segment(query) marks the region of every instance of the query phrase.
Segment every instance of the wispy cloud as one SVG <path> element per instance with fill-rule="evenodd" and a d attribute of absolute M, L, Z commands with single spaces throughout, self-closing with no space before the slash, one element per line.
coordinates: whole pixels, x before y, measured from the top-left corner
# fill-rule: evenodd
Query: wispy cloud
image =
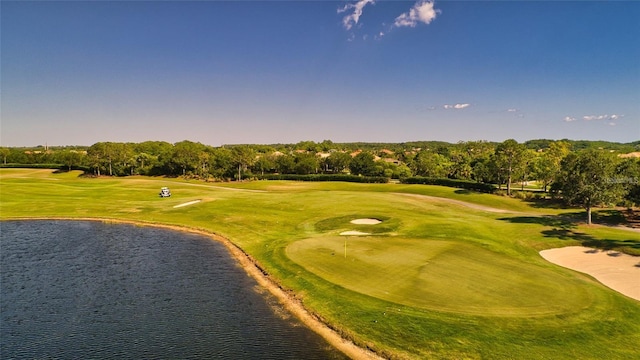
<path fill-rule="evenodd" d="M 466 108 L 470 106 L 470 104 L 466 103 L 460 103 L 452 105 L 448 104 L 443 105 L 443 108 L 446 109 L 462 109 Z"/>
<path fill-rule="evenodd" d="M 351 3 L 347 4 L 343 7 L 338 9 L 337 13 L 343 13 L 351 10 L 351 13 L 343 18 L 343 26 L 349 31 L 354 25 L 358 24 L 360 18 L 363 12 L 364 7 L 370 4 L 375 4 L 375 0 L 360 0 L 355 3 Z"/>
<path fill-rule="evenodd" d="M 505 111 L 508 113 L 518 118 L 524 118 L 525 116 L 525 115 L 520 109 L 514 108 L 509 108 Z"/>
<path fill-rule="evenodd" d="M 582 120 L 587 122 L 594 121 L 605 121 L 609 125 L 614 126 L 616 125 L 615 121 L 622 119 L 625 115 L 613 114 L 605 114 L 601 115 L 585 115 L 581 117 Z M 567 116 L 563 120 L 566 122 L 570 122 L 577 121 L 577 117 Z"/>
<path fill-rule="evenodd" d="M 609 115 L 610 114 L 606 114 L 602 115 L 586 115 L 582 117 L 585 121 L 612 120 L 617 120 L 623 117 L 625 115 L 619 115 L 615 114 Z"/>
<path fill-rule="evenodd" d="M 415 27 L 419 23 L 429 24 L 442 12 L 434 8 L 435 2 L 432 0 L 418 0 L 409 11 L 402 14 L 395 19 L 394 23 L 394 27 Z"/>

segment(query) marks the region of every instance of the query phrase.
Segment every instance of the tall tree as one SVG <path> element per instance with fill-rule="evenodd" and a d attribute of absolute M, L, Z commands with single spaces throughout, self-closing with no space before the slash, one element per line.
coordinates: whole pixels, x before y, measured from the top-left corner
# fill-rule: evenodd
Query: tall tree
<path fill-rule="evenodd" d="M 617 157 L 609 153 L 600 150 L 590 149 L 577 154 L 573 153 L 566 156 L 561 163 L 561 170 L 556 181 L 564 201 L 571 205 L 583 206 L 587 213 L 587 223 L 592 224 L 591 214 L 594 206 L 605 204 L 615 204 L 621 199 L 624 193 L 624 189 L 620 181 L 615 181 Z"/>
<path fill-rule="evenodd" d="M 229 179 L 233 178 L 235 171 L 235 167 L 233 161 L 233 155 L 230 149 L 223 147 L 212 149 L 212 154 L 210 160 L 211 165 L 209 171 L 214 177 L 222 179 Z"/>
<path fill-rule="evenodd" d="M 640 158 L 625 158 L 619 165 L 617 169 L 617 178 L 615 179 L 625 190 L 625 194 L 624 198 L 628 206 L 640 205 Z"/>
<path fill-rule="evenodd" d="M 140 152 L 135 155 L 135 163 L 139 174 L 146 174 L 147 172 L 145 169 L 146 166 L 150 166 L 154 158 L 158 158 L 144 152 Z"/>
<path fill-rule="evenodd" d="M 87 150 L 87 155 L 90 168 L 91 166 L 94 170 L 94 174 L 100 177 L 101 173 L 101 167 L 105 162 L 106 154 L 105 156 L 106 150 L 106 143 L 102 142 L 98 142 L 90 146 Z"/>
<path fill-rule="evenodd" d="M 69 150 L 65 149 L 60 156 L 60 157 L 64 164 L 68 167 L 68 171 L 71 171 L 73 166 L 78 165 L 81 163 L 83 155 L 79 152 L 75 150 Z"/>
<path fill-rule="evenodd" d="M 329 157 L 326 158 L 326 163 L 329 170 L 335 173 L 340 173 L 347 169 L 352 159 L 348 153 L 340 151 L 332 152 Z"/>
<path fill-rule="evenodd" d="M 525 186 L 530 179 L 532 174 L 535 174 L 535 166 L 538 155 L 536 151 L 532 149 L 525 149 L 522 153 L 521 165 L 519 173 L 521 181 L 521 190 L 524 190 Z"/>
<path fill-rule="evenodd" d="M 542 182 L 545 193 L 556 177 L 560 170 L 560 164 L 563 158 L 569 154 L 570 150 L 570 144 L 564 141 L 557 141 L 549 143 L 549 148 L 543 150 L 542 155 L 536 158 L 534 166 L 535 177 L 538 181 Z"/>
<path fill-rule="evenodd" d="M 295 170 L 297 174 L 305 175 L 307 174 L 316 173 L 319 165 L 318 158 L 314 153 L 306 152 L 304 153 L 297 153 L 295 156 Z"/>
<path fill-rule="evenodd" d="M 349 165 L 349 167 L 351 174 L 356 175 L 373 176 L 376 172 L 376 166 L 373 154 L 364 151 L 354 156 Z"/>
<path fill-rule="evenodd" d="M 282 154 L 277 156 L 275 160 L 275 165 L 276 171 L 280 174 L 290 174 L 294 173 L 295 169 L 295 158 L 291 155 L 286 154 Z"/>
<path fill-rule="evenodd" d="M 420 151 L 412 161 L 413 170 L 417 176 L 421 176 L 435 178 L 445 178 L 449 174 L 451 166 L 453 165 L 445 156 L 429 151 Z"/>
<path fill-rule="evenodd" d="M 449 157 L 450 161 L 449 172 L 448 177 L 455 179 L 469 180 L 472 176 L 471 156 L 464 149 L 454 148 L 449 149 Z"/>
<path fill-rule="evenodd" d="M 104 161 L 107 163 L 110 177 L 111 176 L 113 176 L 113 167 L 114 159 L 116 156 L 116 148 L 115 143 L 111 142 L 105 142 L 103 148 Z"/>
<path fill-rule="evenodd" d="M 242 180 L 242 171 L 247 169 L 248 167 L 252 165 L 256 158 L 256 155 L 254 150 L 248 146 L 238 146 L 232 148 L 232 155 L 233 161 L 236 166 L 238 171 L 237 176 L 238 181 Z"/>
<path fill-rule="evenodd" d="M 524 150 L 524 146 L 513 139 L 508 139 L 498 145 L 495 150 L 495 159 L 497 167 L 502 169 L 506 172 L 507 188 L 507 195 L 511 195 L 511 185 L 514 173 L 521 169 Z"/>
<path fill-rule="evenodd" d="M 201 161 L 200 154 L 204 149 L 204 145 L 185 140 L 175 144 L 173 149 L 172 162 L 180 168 L 183 176 L 186 175 L 187 170 L 192 171 L 197 169 L 200 167 Z"/>
<path fill-rule="evenodd" d="M 252 171 L 259 172 L 263 176 L 265 172 L 269 172 L 275 169 L 275 157 L 271 154 L 260 154 L 257 158 L 252 167 Z"/>
<path fill-rule="evenodd" d="M 10 153 L 10 149 L 6 147 L 0 147 L 0 156 L 1 156 L 3 160 L 3 164 L 7 164 L 7 158 Z"/>

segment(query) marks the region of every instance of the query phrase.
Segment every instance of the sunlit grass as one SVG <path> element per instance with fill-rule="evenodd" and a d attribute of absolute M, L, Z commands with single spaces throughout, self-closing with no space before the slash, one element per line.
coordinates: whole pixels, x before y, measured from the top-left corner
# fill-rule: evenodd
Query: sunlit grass
<path fill-rule="evenodd" d="M 606 288 L 587 276 L 547 263 L 537 254 L 540 249 L 589 243 L 604 246 L 621 243 L 637 249 L 640 239 L 637 233 L 598 226 L 587 226 L 570 223 L 556 215 L 577 210 L 539 208 L 515 199 L 434 186 L 387 184 L 275 182 L 209 183 L 167 178 L 84 178 L 78 172 L 56 173 L 44 170 L 1 169 L 0 174 L 0 218 L 50 217 L 107 218 L 177 225 L 222 234 L 248 253 L 283 287 L 293 290 L 309 310 L 361 345 L 392 357 L 438 358 L 541 359 L 545 358 L 596 359 L 632 359 L 640 357 L 640 303 Z M 379 225 L 353 225 L 349 220 L 368 217 L 384 220 Z M 373 236 L 345 237 L 338 234 L 350 230 L 370 232 Z M 170 186 L 173 196 L 159 199 L 158 193 L 161 186 Z M 202 201 L 179 209 L 173 206 L 196 200 Z M 482 210 L 479 205 L 508 212 Z M 477 205 L 452 203 L 447 198 Z"/>

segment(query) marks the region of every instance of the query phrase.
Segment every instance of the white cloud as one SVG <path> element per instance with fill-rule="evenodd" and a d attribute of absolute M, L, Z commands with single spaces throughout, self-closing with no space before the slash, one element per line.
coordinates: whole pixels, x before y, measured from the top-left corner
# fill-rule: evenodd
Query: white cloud
<path fill-rule="evenodd" d="M 355 3 L 351 3 L 347 4 L 342 8 L 338 9 L 338 13 L 346 12 L 353 9 L 353 12 L 343 18 L 343 26 L 349 31 L 354 25 L 358 24 L 360 18 L 362 14 L 364 7 L 370 4 L 375 4 L 375 0 L 360 0 Z"/>
<path fill-rule="evenodd" d="M 587 121 L 591 121 L 596 120 L 596 121 L 601 120 L 617 120 L 623 117 L 625 115 L 621 115 L 613 114 L 611 115 L 605 114 L 603 115 L 587 115 L 583 116 L 583 120 Z"/>
<path fill-rule="evenodd" d="M 588 122 L 591 121 L 605 121 L 607 125 L 613 126 L 617 125 L 615 121 L 622 119 L 625 115 L 614 114 L 608 115 L 610 114 L 604 114 L 602 115 L 584 115 L 581 119 Z M 574 117 L 566 116 L 564 119 L 565 122 L 572 122 L 578 120 Z"/>
<path fill-rule="evenodd" d="M 419 23 L 430 24 L 441 12 L 440 10 L 434 9 L 435 0 L 418 0 L 410 10 L 402 14 L 395 19 L 394 26 L 397 27 L 415 27 Z"/>
<path fill-rule="evenodd" d="M 518 110 L 514 108 L 509 108 L 511 109 L 507 109 L 507 112 L 517 112 Z"/>
<path fill-rule="evenodd" d="M 466 103 L 459 103 L 453 105 L 447 104 L 443 105 L 444 109 L 462 109 L 466 108 L 470 106 L 470 104 Z"/>

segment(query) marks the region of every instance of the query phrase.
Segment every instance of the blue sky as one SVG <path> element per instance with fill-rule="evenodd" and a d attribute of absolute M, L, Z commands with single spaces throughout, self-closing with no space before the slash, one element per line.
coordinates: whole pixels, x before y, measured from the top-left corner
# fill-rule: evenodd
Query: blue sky
<path fill-rule="evenodd" d="M 145 1 L 57 2 L 1 1 L 1 113 L 0 142 L 2 146 L 66 145 L 90 145 L 99 141 L 139 142 L 149 140 L 177 142 L 185 139 L 215 146 L 238 143 L 294 143 L 303 140 L 345 142 L 399 142 L 419 140 L 465 141 L 472 140 L 586 139 L 625 142 L 640 140 L 640 2 L 552 1 L 357 1 Z"/>

